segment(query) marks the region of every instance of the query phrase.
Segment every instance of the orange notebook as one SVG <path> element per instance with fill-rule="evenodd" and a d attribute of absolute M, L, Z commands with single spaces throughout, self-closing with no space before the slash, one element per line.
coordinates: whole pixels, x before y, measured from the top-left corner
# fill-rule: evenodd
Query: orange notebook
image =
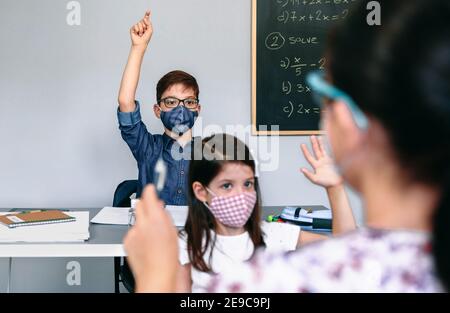
<path fill-rule="evenodd" d="M 24 213 L 16 213 L 4 215 L 0 215 L 0 223 L 10 228 L 14 228 L 22 226 L 26 226 L 47 224 L 68 222 L 72 222 L 76 220 L 75 217 L 70 216 L 58 210 L 51 210 L 47 211 L 32 211 Z"/>

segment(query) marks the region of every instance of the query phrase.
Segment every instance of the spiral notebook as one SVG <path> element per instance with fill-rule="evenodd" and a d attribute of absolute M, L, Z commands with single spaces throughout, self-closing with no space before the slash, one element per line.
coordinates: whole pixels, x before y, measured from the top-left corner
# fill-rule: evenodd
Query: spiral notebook
<path fill-rule="evenodd" d="M 48 211 L 32 211 L 24 213 L 17 213 L 4 215 L 0 216 L 0 223 L 10 228 L 14 228 L 23 226 L 27 226 L 58 223 L 72 222 L 76 220 L 76 218 L 68 215 L 61 211 L 57 210 L 50 210 Z"/>

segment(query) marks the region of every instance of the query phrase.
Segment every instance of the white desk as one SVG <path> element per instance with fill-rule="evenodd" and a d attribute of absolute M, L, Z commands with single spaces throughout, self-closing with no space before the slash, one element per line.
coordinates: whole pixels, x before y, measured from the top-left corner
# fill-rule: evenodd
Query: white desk
<path fill-rule="evenodd" d="M 18 243 L 8 244 L 0 243 L 0 257 L 12 258 L 19 257 L 111 257 L 119 257 L 126 256 L 122 242 L 129 228 L 128 226 L 116 225 L 108 225 L 90 224 L 89 228 L 90 236 L 89 240 L 83 243 L 47 243 L 43 244 L 35 243 Z M 277 207 L 271 206 L 269 207 L 263 207 L 263 211 L 262 218 L 265 219 L 269 215 L 281 214 L 281 210 L 284 206 Z M 74 211 L 90 211 L 89 221 L 101 210 L 100 209 L 70 209 Z M 7 211 L 7 209 L 0 209 L 0 211 Z M 312 208 L 317 206 L 308 206 Z"/>
<path fill-rule="evenodd" d="M 57 274 L 60 285 L 66 281 L 61 277 L 64 273 L 66 260 L 61 264 L 52 263 L 45 266 L 46 258 L 60 258 L 61 261 L 65 258 L 90 258 L 95 265 L 95 269 L 88 270 L 96 273 L 102 272 L 103 276 L 108 275 L 102 263 L 109 268 L 111 277 L 115 277 L 116 269 L 112 262 L 103 262 L 106 260 L 126 256 L 122 242 L 129 228 L 129 226 L 89 224 L 90 237 L 88 241 L 77 243 L 0 243 L 0 258 L 6 258 L 8 263 L 6 292 L 11 291 L 12 263 L 15 258 L 14 264 L 26 263 L 30 266 L 22 265 L 22 267 L 45 267 L 54 280 Z M 100 209 L 71 209 L 74 211 L 90 211 L 89 221 L 98 213 Z M 58 269 L 55 273 L 49 272 L 57 265 Z M 28 262 L 22 258 L 27 258 L 32 261 Z M 92 275 L 86 274 L 88 280 Z M 0 211 L 8 211 L 8 209 L 0 209 Z M 36 262 L 36 258 L 44 260 Z M 40 270 L 36 269 L 35 273 Z"/>
<path fill-rule="evenodd" d="M 81 243 L 0 243 L 0 257 L 6 258 L 27 257 L 105 257 L 126 256 L 125 252 L 123 248 L 122 241 L 128 230 L 128 226 L 114 225 L 106 225 L 90 224 L 89 229 L 90 237 L 88 241 Z M 90 211 L 89 221 L 98 213 L 100 209 L 72 209 L 75 211 Z M 5 209 L 0 209 L 0 211 L 8 211 Z"/>
<path fill-rule="evenodd" d="M 12 285 L 20 291 L 21 286 L 27 286 L 30 280 L 36 280 L 36 284 L 45 284 L 49 285 L 57 281 L 58 287 L 46 287 L 45 291 L 65 291 L 70 292 L 75 291 L 90 292 L 97 287 L 84 289 L 89 283 L 94 284 L 100 279 L 106 280 L 101 290 L 117 290 L 117 284 L 113 287 L 104 287 L 114 284 L 114 280 L 117 276 L 120 265 L 120 257 L 126 256 L 122 242 L 129 228 L 128 226 L 90 224 L 89 228 L 90 234 L 90 239 L 82 243 L 0 243 L 0 258 L 7 258 L 8 279 L 7 291 L 11 291 L 11 272 L 13 259 L 15 259 L 13 272 L 20 276 L 30 275 L 31 278 L 24 277 L 16 285 L 17 275 Z M 85 285 L 78 288 L 65 286 L 66 263 L 74 258 L 83 264 Z M 283 206 L 277 207 L 264 207 L 262 216 L 263 220 L 269 215 L 279 215 Z M 91 220 L 101 209 L 71 209 L 75 211 L 89 211 Z M 8 211 L 6 208 L 0 211 Z M 28 274 L 23 274 L 24 270 Z M 30 286 L 28 290 L 33 290 Z"/>

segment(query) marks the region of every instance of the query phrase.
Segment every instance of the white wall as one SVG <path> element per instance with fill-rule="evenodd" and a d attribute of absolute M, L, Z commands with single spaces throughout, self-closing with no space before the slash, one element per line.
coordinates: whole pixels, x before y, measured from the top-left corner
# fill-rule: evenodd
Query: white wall
<path fill-rule="evenodd" d="M 1 0 L 0 7 L 0 207 L 99 207 L 110 205 L 115 187 L 122 180 L 137 177 L 137 169 L 131 154 L 120 136 L 116 120 L 117 92 L 130 45 L 128 28 L 141 17 L 148 6 L 153 10 L 154 35 L 146 56 L 137 97 L 142 101 L 143 117 L 150 131 L 161 132 L 162 126 L 150 110 L 155 97 L 155 84 L 162 75 L 173 69 L 183 69 L 197 77 L 201 90 L 203 126 L 213 123 L 221 125 L 250 123 L 251 51 L 251 0 L 80 0 L 82 17 L 80 26 L 68 26 L 66 22 L 66 0 Z M 264 205 L 322 204 L 328 206 L 325 192 L 309 183 L 299 172 L 299 167 L 307 165 L 299 150 L 300 144 L 308 141 L 307 137 L 281 137 L 280 142 L 280 165 L 278 171 L 261 174 Z M 362 220 L 361 203 L 355 195 L 350 195 L 358 221 Z"/>

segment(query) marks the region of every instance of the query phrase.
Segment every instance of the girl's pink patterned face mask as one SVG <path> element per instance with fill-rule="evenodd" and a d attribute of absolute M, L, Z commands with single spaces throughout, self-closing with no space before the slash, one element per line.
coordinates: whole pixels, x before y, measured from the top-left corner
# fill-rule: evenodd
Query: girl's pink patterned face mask
<path fill-rule="evenodd" d="M 246 224 L 252 213 L 257 199 L 256 192 L 247 192 L 232 196 L 217 196 L 207 188 L 208 191 L 214 196 L 209 206 L 205 201 L 205 206 L 209 209 L 216 219 L 220 221 L 224 225 L 229 227 L 238 228 L 242 227 Z"/>

